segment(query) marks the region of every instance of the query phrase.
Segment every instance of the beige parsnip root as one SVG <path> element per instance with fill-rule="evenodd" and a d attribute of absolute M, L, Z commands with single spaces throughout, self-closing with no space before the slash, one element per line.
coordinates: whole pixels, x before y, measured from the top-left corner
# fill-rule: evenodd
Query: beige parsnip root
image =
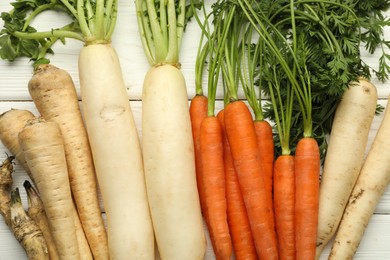
<path fill-rule="evenodd" d="M 48 250 L 46 242 L 42 232 L 38 225 L 27 215 L 22 205 L 20 196 L 18 188 L 15 190 L 11 191 L 11 201 L 10 205 L 11 219 L 11 227 L 17 240 L 23 247 L 26 253 L 29 260 L 48 260 L 50 259 Z"/>
<path fill-rule="evenodd" d="M 78 102 L 78 98 L 73 80 L 68 72 L 49 64 L 40 65 L 35 69 L 34 74 L 28 84 L 29 92 L 36 106 L 42 117 L 49 121 L 56 122 L 60 128 L 63 137 L 71 189 L 81 223 L 93 255 L 96 260 L 109 259 L 107 236 L 99 204 L 96 178 L 94 165 L 87 134 Z"/>
<path fill-rule="evenodd" d="M 76 235 L 73 204 L 66 161 L 63 141 L 60 129 L 56 123 L 40 119 L 31 120 L 18 135 L 19 141 L 21 147 L 25 158 L 33 176 L 40 194 L 49 222 L 53 237 L 55 241 L 60 259 L 71 260 L 75 260 L 80 259 L 78 244 Z"/>
<path fill-rule="evenodd" d="M 18 134 L 23 128 L 26 125 L 27 121 L 32 119 L 35 117 L 33 113 L 28 110 L 20 109 L 11 109 L 6 111 L 0 115 L 0 139 L 6 148 L 13 154 L 24 169 L 28 175 L 30 179 L 34 182 L 21 149 L 18 142 Z"/>
<path fill-rule="evenodd" d="M 89 245 L 84 231 L 81 223 L 76 207 L 74 202 L 73 205 L 73 210 L 74 222 L 79 252 L 80 256 L 80 260 L 92 260 L 93 256 Z"/>
<path fill-rule="evenodd" d="M 133 117 L 117 54 L 110 44 L 94 44 L 84 46 L 81 50 L 79 57 L 79 71 L 82 102 L 84 116 L 96 169 L 97 176 L 107 217 L 107 229 L 110 258 L 115 259 L 154 259 L 154 236 L 153 229 L 146 192 L 142 155 L 138 134 Z"/>
<path fill-rule="evenodd" d="M 16 158 L 13 156 L 7 156 L 7 157 L 0 166 L 0 214 L 2 215 L 5 222 L 9 227 L 11 226 L 11 222 L 10 203 L 11 199 L 10 194 L 12 188 L 13 180 L 12 176 L 13 170 L 13 160 Z"/>
<path fill-rule="evenodd" d="M 353 259 L 354 256 L 363 236 L 365 230 L 370 220 L 381 197 L 389 183 L 390 179 L 390 106 L 388 105 L 385 110 L 383 118 L 380 126 L 372 144 L 351 195 L 339 226 L 329 257 L 332 260 L 344 260 Z"/>
<path fill-rule="evenodd" d="M 23 184 L 27 194 L 28 202 L 28 209 L 27 213 L 30 218 L 35 222 L 42 232 L 45 239 L 49 254 L 51 260 L 55 260 L 59 259 L 59 258 L 56 246 L 50 230 L 49 224 L 44 208 L 42 201 L 40 198 L 38 193 L 27 179 Z"/>
<path fill-rule="evenodd" d="M 324 165 L 320 187 L 318 231 L 316 246 L 316 257 L 319 258 L 323 249 L 334 235 L 338 227 L 343 213 L 354 185 L 358 177 L 363 164 L 369 132 L 375 113 L 377 102 L 377 89 L 372 83 L 363 78 L 359 78 L 358 82 L 352 82 L 349 87 L 343 95 L 342 99 L 337 108 L 332 125 L 332 130 L 326 155 Z"/>
<path fill-rule="evenodd" d="M 25 159 L 21 148 L 18 139 L 18 133 L 21 131 L 28 121 L 34 119 L 35 117 L 30 111 L 26 110 L 11 109 L 11 110 L 4 112 L 0 117 L 0 129 L 3 130 L 0 134 L 2 134 L 1 139 L 4 143 L 7 148 L 12 152 L 18 155 L 19 159 L 18 160 L 28 174 L 31 180 L 33 181 L 33 177 Z M 79 244 L 79 249 L 82 254 L 83 259 L 86 260 L 92 259 L 92 255 L 86 236 L 84 232 L 75 206 L 73 205 L 73 212 L 75 223 L 77 240 Z"/>
<path fill-rule="evenodd" d="M 158 248 L 162 259 L 179 260 L 184 259 L 188 260 L 203 259 L 206 245 L 196 181 L 193 141 L 185 81 L 181 71 L 172 65 L 153 66 L 146 75 L 143 87 L 142 129 L 143 151 L 147 188 Z"/>

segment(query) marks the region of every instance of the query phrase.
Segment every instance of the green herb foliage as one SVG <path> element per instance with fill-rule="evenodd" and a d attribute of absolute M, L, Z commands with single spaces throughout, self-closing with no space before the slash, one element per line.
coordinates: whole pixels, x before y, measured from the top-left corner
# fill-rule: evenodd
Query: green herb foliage
<path fill-rule="evenodd" d="M 118 0 L 17 0 L 11 3 L 13 9 L 9 12 L 5 12 L 1 13 L 1 18 L 5 24 L 0 32 L 0 58 L 7 60 L 12 61 L 19 57 L 27 57 L 34 61 L 34 65 L 49 62 L 46 56 L 49 53 L 53 53 L 52 46 L 58 41 L 65 43 L 65 38 L 73 38 L 85 42 L 85 44 L 90 44 L 109 43 L 116 24 Z M 30 25 L 36 17 L 48 10 L 65 13 L 71 17 L 71 22 L 59 28 L 53 28 L 47 31 L 40 31 Z"/>
<path fill-rule="evenodd" d="M 383 27 L 390 25 L 390 21 L 383 16 L 383 12 L 389 8 L 389 1 L 302 1 L 271 1 L 259 2 L 255 6 L 256 11 L 269 19 L 268 29 L 275 42 L 279 44 L 279 48 L 289 65 L 294 71 L 298 68 L 304 70 L 297 74 L 297 82 L 308 85 L 311 95 L 311 106 L 312 136 L 316 138 L 324 155 L 327 145 L 326 136 L 330 131 L 334 113 L 338 103 L 348 84 L 359 76 L 363 76 L 370 79 L 373 72 L 378 79 L 383 81 L 388 78 L 389 70 L 388 62 L 390 57 L 386 52 L 390 44 L 383 37 Z M 292 149 L 305 131 L 305 116 L 298 102 L 294 102 L 292 109 L 290 142 Z M 361 59 L 361 46 L 366 48 L 369 53 L 380 50 L 382 54 L 378 61 L 378 69 L 372 68 Z M 278 82 L 272 86 L 286 86 L 292 82 L 281 73 L 277 76 Z M 265 116 L 275 121 L 275 113 L 273 105 L 266 105 L 265 110 Z M 288 87 L 278 89 L 285 104 L 290 97 Z M 264 74 L 259 85 L 268 85 L 269 71 L 264 69 L 258 72 Z M 286 40 L 291 44 L 291 48 L 286 48 L 285 42 L 281 41 L 279 33 L 285 36 Z M 282 71 L 281 64 L 273 63 L 277 70 Z M 275 135 L 277 146 L 281 145 L 278 135 Z M 267 88 L 263 88 L 266 95 L 270 94 Z M 263 58 L 272 61 L 270 57 Z M 263 55 L 267 55 L 265 50 Z"/>

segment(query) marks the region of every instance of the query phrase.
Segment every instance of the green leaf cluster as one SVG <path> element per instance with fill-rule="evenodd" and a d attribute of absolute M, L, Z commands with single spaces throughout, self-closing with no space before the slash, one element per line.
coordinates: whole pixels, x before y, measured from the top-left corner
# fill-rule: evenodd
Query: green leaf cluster
<path fill-rule="evenodd" d="M 35 65 L 43 63 L 48 63 L 47 54 L 53 53 L 52 46 L 58 41 L 65 43 L 65 38 L 72 38 L 82 41 L 87 44 L 109 43 L 115 26 L 117 15 L 117 8 L 118 0 L 20 0 L 11 3 L 12 11 L 0 13 L 4 24 L 0 32 L 0 58 L 7 60 L 12 61 L 19 57 L 27 57 L 34 61 Z M 41 31 L 37 28 L 30 26 L 36 17 L 48 10 L 65 13 L 71 18 L 71 22 L 59 28 L 53 28 L 47 31 Z"/>

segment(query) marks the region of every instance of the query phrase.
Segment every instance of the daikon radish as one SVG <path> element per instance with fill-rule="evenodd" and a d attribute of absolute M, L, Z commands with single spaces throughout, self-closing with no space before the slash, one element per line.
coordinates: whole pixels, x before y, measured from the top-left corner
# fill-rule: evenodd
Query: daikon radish
<path fill-rule="evenodd" d="M 186 4 L 184 0 L 153 1 L 137 0 L 136 4 L 138 23 L 144 50 L 151 66 L 144 79 L 142 101 L 142 141 L 146 186 L 158 249 L 162 259 L 177 260 L 204 259 L 206 244 L 196 180 L 194 150 L 186 84 L 184 77 L 180 70 L 179 53 L 185 22 Z"/>

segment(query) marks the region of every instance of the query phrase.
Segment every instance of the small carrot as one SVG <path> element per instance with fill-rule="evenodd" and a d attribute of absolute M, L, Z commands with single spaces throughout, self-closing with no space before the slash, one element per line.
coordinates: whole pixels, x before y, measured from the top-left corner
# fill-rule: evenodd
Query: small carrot
<path fill-rule="evenodd" d="M 304 137 L 297 144 L 295 155 L 295 184 L 296 190 L 295 211 L 296 253 L 296 259 L 300 260 L 315 259 L 316 253 L 316 244 L 318 220 L 319 196 L 320 159 L 320 154 L 318 144 L 314 138 Z"/>
<path fill-rule="evenodd" d="M 227 218 L 227 207 L 225 187 L 225 179 L 223 155 L 223 151 L 222 130 L 218 118 L 214 116 L 208 116 L 202 121 L 200 131 L 200 144 L 202 160 L 203 184 L 207 214 L 206 218 L 210 236 L 217 259 L 230 259 L 232 252 L 232 245 Z"/>
<path fill-rule="evenodd" d="M 257 139 L 257 143 L 259 150 L 260 164 L 263 169 L 263 174 L 266 187 L 268 193 L 272 194 L 273 181 L 273 177 L 274 171 L 273 173 L 274 163 L 274 142 L 273 137 L 272 128 L 269 122 L 264 120 L 255 120 L 254 123 Z"/>
<path fill-rule="evenodd" d="M 201 207 L 203 215 L 206 210 L 205 206 L 204 189 L 202 183 L 202 164 L 200 150 L 200 128 L 202 120 L 207 117 L 207 106 L 208 100 L 206 96 L 202 95 L 197 95 L 191 100 L 190 107 L 190 114 L 194 147 L 196 174 L 197 184 L 199 196 Z"/>
<path fill-rule="evenodd" d="M 295 197 L 295 187 L 294 164 L 294 156 L 290 155 L 280 155 L 275 162 L 273 183 L 274 193 L 274 200 L 275 222 L 278 239 L 278 246 L 280 259 L 295 259 L 296 250 L 295 249 Z"/>
<path fill-rule="evenodd" d="M 255 86 L 258 75 L 256 75 L 258 68 L 263 66 L 261 56 L 261 37 L 259 38 L 259 42 L 256 44 L 252 44 L 253 38 L 257 38 L 256 31 L 251 27 L 243 32 L 243 39 L 241 43 L 240 62 L 242 69 L 238 70 L 241 73 L 239 78 L 246 97 L 246 99 L 254 115 L 254 122 L 260 156 L 260 164 L 263 169 L 267 191 L 272 194 L 273 165 L 274 163 L 274 144 L 272 128 L 269 122 L 265 120 L 262 103 L 262 84 L 257 84 L 257 87 Z"/>
<path fill-rule="evenodd" d="M 225 182 L 226 189 L 227 211 L 227 216 L 230 232 L 232 239 L 235 256 L 237 260 L 243 259 L 247 260 L 254 259 L 254 260 L 258 259 L 255 247 L 248 217 L 244 202 L 238 181 L 237 174 L 235 170 L 229 142 L 226 133 L 224 118 L 224 110 L 222 109 L 217 115 L 222 128 L 224 153 L 224 160 Z"/>
<path fill-rule="evenodd" d="M 259 153 L 256 139 L 257 139 L 252 116 L 246 104 L 242 101 L 235 101 L 228 104 L 225 109 L 225 118 L 226 130 L 231 149 L 235 167 L 249 218 L 257 252 L 260 258 L 269 259 L 278 259 L 278 249 L 275 229 L 274 224 L 274 215 L 271 194 L 267 193 L 266 187 L 259 162 Z"/>

